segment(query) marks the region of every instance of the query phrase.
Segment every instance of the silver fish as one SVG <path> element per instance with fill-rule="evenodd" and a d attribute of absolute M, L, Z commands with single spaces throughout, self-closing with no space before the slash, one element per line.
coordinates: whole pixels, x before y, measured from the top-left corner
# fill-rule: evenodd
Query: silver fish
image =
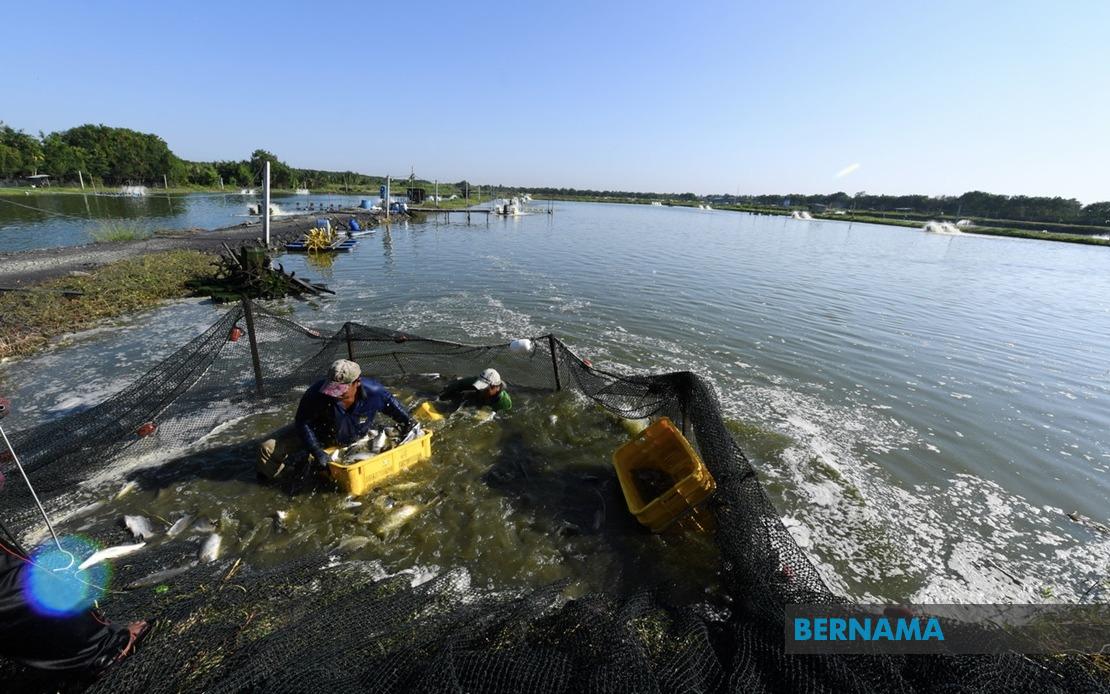
<path fill-rule="evenodd" d="M 341 552 L 357 551 L 371 542 L 370 537 L 360 536 L 354 536 L 343 539 L 334 551 Z"/>
<path fill-rule="evenodd" d="M 125 525 L 135 538 L 141 541 L 145 541 L 156 534 L 151 521 L 143 516 L 125 515 L 123 519 Z"/>
<path fill-rule="evenodd" d="M 196 562 L 191 562 L 186 565 L 165 570 L 154 573 L 127 584 L 124 588 L 126 590 L 132 590 L 156 585 L 173 578 L 186 572 L 198 564 Z"/>
<path fill-rule="evenodd" d="M 355 508 L 362 506 L 362 502 L 358 501 L 349 498 L 342 503 L 342 507 L 346 509 Z"/>
<path fill-rule="evenodd" d="M 137 481 L 131 480 L 124 485 L 116 494 L 115 499 L 119 499 L 126 495 L 138 487 Z"/>
<path fill-rule="evenodd" d="M 206 539 L 201 548 L 199 555 L 200 561 L 206 563 L 214 561 L 218 558 L 220 550 L 221 540 L 219 534 L 213 533 Z"/>
<path fill-rule="evenodd" d="M 173 538 L 180 534 L 189 526 L 193 519 L 193 516 L 189 515 L 185 515 L 173 523 L 166 532 L 166 536 L 169 538 Z"/>
<path fill-rule="evenodd" d="M 136 552 L 145 547 L 146 542 L 142 542 L 135 544 L 117 546 L 98 551 L 87 558 L 78 566 L 78 571 L 83 570 L 107 560 L 118 558 Z"/>
<path fill-rule="evenodd" d="M 207 533 L 215 532 L 216 527 L 208 518 L 201 518 L 194 524 L 193 529 L 198 532 Z"/>
<path fill-rule="evenodd" d="M 68 519 L 78 518 L 82 516 L 98 510 L 107 503 L 104 501 L 97 501 L 84 506 L 69 514 Z"/>
<path fill-rule="evenodd" d="M 386 522 L 380 526 L 379 531 L 382 534 L 388 534 L 398 529 L 423 509 L 419 506 L 410 504 L 402 506 L 395 511 Z"/>

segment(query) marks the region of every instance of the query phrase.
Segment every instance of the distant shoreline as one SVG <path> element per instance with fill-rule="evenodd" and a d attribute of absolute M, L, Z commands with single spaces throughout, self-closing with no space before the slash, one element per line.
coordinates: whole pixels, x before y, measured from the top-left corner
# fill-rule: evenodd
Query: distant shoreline
<path fill-rule="evenodd" d="M 1032 230 L 976 224 L 963 230 L 970 234 L 976 234 L 1103 246 L 1110 246 L 1110 239 L 1086 234 Z M 941 215 L 934 220 L 924 218 L 915 220 L 890 218 L 872 210 L 860 213 L 833 214 L 818 212 L 810 212 L 814 220 L 854 222 L 922 229 L 928 221 L 949 221 Z M 638 198 L 621 198 L 589 196 L 565 196 L 544 195 L 536 196 L 535 200 L 607 203 L 612 204 L 632 204 L 648 206 L 658 201 L 664 207 L 681 207 L 696 208 L 705 202 L 682 200 L 661 201 Z M 752 205 L 721 205 L 711 209 L 721 211 L 733 211 L 759 215 L 788 216 L 801 209 Z M 1110 227 L 1106 227 L 1104 233 L 1110 234 Z"/>

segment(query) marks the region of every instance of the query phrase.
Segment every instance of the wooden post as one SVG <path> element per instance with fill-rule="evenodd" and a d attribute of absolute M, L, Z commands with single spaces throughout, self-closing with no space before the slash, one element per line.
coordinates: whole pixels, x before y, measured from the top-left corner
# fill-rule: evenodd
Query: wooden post
<path fill-rule="evenodd" d="M 164 184 L 164 189 L 168 191 L 168 182 L 166 174 L 163 174 Z"/>
<path fill-rule="evenodd" d="M 262 376 L 256 335 L 251 302 L 248 298 L 244 297 L 241 300 L 246 321 L 257 392 L 259 396 L 264 395 Z"/>
<path fill-rule="evenodd" d="M 82 174 L 80 168 L 77 172 L 79 176 L 79 179 L 82 190 L 85 190 L 85 187 Z"/>
<path fill-rule="evenodd" d="M 553 335 L 549 335 L 548 338 L 553 368 L 556 389 L 557 391 L 561 390 L 561 383 L 559 373 L 557 356 L 556 355 L 556 341 Z"/>
<path fill-rule="evenodd" d="M 354 361 L 354 356 L 350 325 L 349 323 L 345 323 L 344 327 L 346 338 L 348 357 L 349 360 Z"/>
<path fill-rule="evenodd" d="M 390 204 L 391 190 L 390 192 L 391 184 L 391 177 L 387 175 L 385 191 L 386 195 L 383 203 L 386 214 L 386 220 L 389 224 L 390 216 Z"/>
<path fill-rule="evenodd" d="M 435 182 L 435 194 L 434 192 L 435 198 L 436 208 L 440 207 L 439 201 L 438 188 L 438 179 L 436 179 Z"/>
<path fill-rule="evenodd" d="M 271 230 L 270 219 L 270 204 L 271 166 L 268 160 L 264 164 L 263 193 L 263 224 L 264 240 L 267 247 L 270 245 L 270 234 Z"/>

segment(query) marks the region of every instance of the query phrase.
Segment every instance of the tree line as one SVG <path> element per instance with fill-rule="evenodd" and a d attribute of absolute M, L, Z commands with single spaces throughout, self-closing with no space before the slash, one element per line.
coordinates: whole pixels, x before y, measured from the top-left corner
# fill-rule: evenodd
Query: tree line
<path fill-rule="evenodd" d="M 35 174 L 46 174 L 58 181 L 78 181 L 78 170 L 86 180 L 96 180 L 105 185 L 168 183 L 175 186 L 212 186 L 260 187 L 264 162 L 271 163 L 271 183 L 275 188 L 320 187 L 360 189 L 375 189 L 385 181 L 384 177 L 345 171 L 340 172 L 295 168 L 283 162 L 274 154 L 264 150 L 255 150 L 248 159 L 236 161 L 194 162 L 177 157 L 161 137 L 128 129 L 88 124 L 62 131 L 34 136 L 0 122 L 0 180 L 18 180 Z M 462 189 L 466 183 L 440 183 L 440 193 L 447 195 Z M 413 179 L 412 184 L 431 189 L 432 183 Z M 409 183 L 405 179 L 393 182 L 400 189 Z"/>
<path fill-rule="evenodd" d="M 277 188 L 300 187 L 363 190 L 376 190 L 385 178 L 349 171 L 337 172 L 291 167 L 266 150 L 255 150 L 248 159 L 236 161 L 194 162 L 178 158 L 161 137 L 128 129 L 88 124 L 49 134 L 30 135 L 0 122 L 0 180 L 14 180 L 45 173 L 61 181 L 77 181 L 77 171 L 106 185 L 161 183 L 164 177 L 171 185 L 212 187 L 220 184 L 238 187 L 260 186 L 264 162 L 271 162 L 271 184 Z M 818 210 L 836 209 L 919 215 L 1098 225 L 1110 225 L 1110 202 L 1097 202 L 1085 206 L 1073 198 L 1030 196 L 1010 196 L 974 191 L 955 196 L 849 194 L 842 192 L 815 195 L 787 194 L 748 196 L 603 191 L 566 188 L 534 188 L 533 194 L 648 201 L 708 202 L 719 205 L 726 204 Z M 464 194 L 470 184 L 462 181 L 440 184 L 441 195 Z M 394 181 L 398 190 L 409 184 L 431 189 L 431 183 L 423 180 Z"/>
<path fill-rule="evenodd" d="M 845 192 L 807 195 L 803 194 L 738 195 L 718 194 L 699 196 L 692 193 L 647 193 L 627 191 L 589 190 L 569 188 L 533 188 L 533 194 L 635 201 L 702 201 L 717 205 L 743 205 L 817 211 L 840 209 L 848 211 L 870 211 L 941 217 L 970 217 L 988 219 L 1032 221 L 1105 226 L 1110 225 L 1110 202 L 1095 202 L 1085 206 L 1073 198 L 1038 196 L 1010 196 L 974 191 L 957 196 L 896 195 L 869 194 L 863 191 L 850 195 Z"/>

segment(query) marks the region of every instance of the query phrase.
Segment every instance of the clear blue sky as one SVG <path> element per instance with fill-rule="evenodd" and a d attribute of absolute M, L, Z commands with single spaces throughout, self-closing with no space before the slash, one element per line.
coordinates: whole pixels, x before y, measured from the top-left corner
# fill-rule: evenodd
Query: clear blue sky
<path fill-rule="evenodd" d="M 956 194 L 974 188 L 998 193 L 1063 195 L 1089 201 L 1110 199 L 1110 2 L 697 2 L 406 2 L 383 9 L 374 2 L 275 2 L 53 2 L 7 2 L 0 28 L 0 118 L 18 129 L 52 131 L 91 121 L 157 133 L 182 157 L 193 160 L 242 159 L 265 147 L 295 166 L 403 175 L 504 184 L 682 192 L 857 192 Z"/>

